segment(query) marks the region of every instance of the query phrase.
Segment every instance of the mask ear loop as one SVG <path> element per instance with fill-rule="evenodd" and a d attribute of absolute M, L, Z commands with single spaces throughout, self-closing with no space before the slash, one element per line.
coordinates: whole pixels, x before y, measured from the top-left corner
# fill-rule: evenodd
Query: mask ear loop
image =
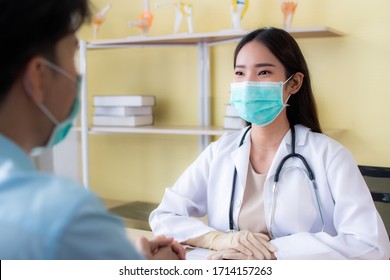
<path fill-rule="evenodd" d="M 53 124 L 57 126 L 59 123 L 58 121 L 50 111 L 40 102 L 36 102 L 33 100 L 31 100 L 35 103 L 45 116 L 49 118 L 49 119 Z M 27 80 L 27 76 L 25 75 L 24 74 L 23 82 L 24 88 L 27 94 L 32 98 L 32 92 Z"/>
<path fill-rule="evenodd" d="M 287 103 L 290 97 L 291 97 L 291 92 L 284 103 L 283 103 L 285 107 L 289 106 L 291 105 Z M 295 73 L 293 74 L 282 84 L 283 86 L 288 82 L 294 77 Z"/>
<path fill-rule="evenodd" d="M 295 73 L 291 75 L 287 80 L 283 82 L 283 86 L 284 85 L 289 81 L 293 78 L 291 77 L 294 77 L 296 73 Z"/>
<path fill-rule="evenodd" d="M 77 83 L 77 78 L 76 78 L 71 75 L 66 71 L 50 61 L 44 58 L 43 59 L 43 63 L 53 70 L 65 76 L 74 82 Z"/>
<path fill-rule="evenodd" d="M 291 105 L 287 103 L 289 99 L 291 96 L 291 94 L 289 94 L 285 102 L 283 103 L 285 107 L 289 106 Z"/>

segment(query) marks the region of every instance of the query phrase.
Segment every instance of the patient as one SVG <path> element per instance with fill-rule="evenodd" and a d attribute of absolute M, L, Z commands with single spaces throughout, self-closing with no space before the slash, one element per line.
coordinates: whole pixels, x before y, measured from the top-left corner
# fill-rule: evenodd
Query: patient
<path fill-rule="evenodd" d="M 159 236 L 150 241 L 142 237 L 137 244 L 137 249 L 129 242 L 121 221 L 108 213 L 96 195 L 87 190 L 76 182 L 50 174 L 40 173 L 35 169 L 29 155 L 39 153 L 52 147 L 63 140 L 72 126 L 80 105 L 78 89 L 80 78 L 73 63 L 78 44 L 75 34 L 79 27 L 90 15 L 88 0 L 22 0 L 18 1 L 0 0 L 1 59 L 0 66 L 0 236 L 0 259 L 146 259 L 185 259 L 184 248 L 171 238 Z"/>

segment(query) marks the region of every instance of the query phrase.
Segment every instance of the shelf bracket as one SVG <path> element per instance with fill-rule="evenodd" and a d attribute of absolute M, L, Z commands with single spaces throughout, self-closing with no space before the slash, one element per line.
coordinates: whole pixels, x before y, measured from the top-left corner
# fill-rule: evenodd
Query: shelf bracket
<path fill-rule="evenodd" d="M 81 135 L 82 155 L 82 175 L 83 185 L 88 189 L 90 185 L 89 178 L 89 151 L 88 146 L 89 148 L 88 141 L 88 111 L 87 76 L 87 55 L 86 57 L 87 46 L 85 41 L 80 41 L 80 63 L 79 65 L 81 78 L 81 87 L 80 92 L 81 96 L 81 120 L 80 118 L 81 126 Z"/>
<path fill-rule="evenodd" d="M 211 101 L 210 86 L 210 48 L 207 43 L 201 42 L 198 45 L 198 81 L 199 85 L 198 87 L 199 95 L 198 93 L 199 119 L 199 126 L 204 127 L 210 126 L 211 122 L 211 118 L 210 114 L 211 110 L 210 99 Z M 211 139 L 209 135 L 199 135 L 199 152 L 203 151 L 209 144 Z"/>

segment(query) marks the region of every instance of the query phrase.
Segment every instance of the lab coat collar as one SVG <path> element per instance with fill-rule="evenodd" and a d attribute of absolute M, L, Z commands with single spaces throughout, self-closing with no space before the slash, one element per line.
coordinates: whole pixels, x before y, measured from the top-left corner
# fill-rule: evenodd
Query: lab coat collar
<path fill-rule="evenodd" d="M 301 146 L 305 145 L 308 134 L 310 130 L 309 128 L 299 124 L 294 126 L 295 127 L 296 141 L 295 139 L 296 145 L 297 146 Z M 283 141 L 288 145 L 291 146 L 291 140 L 292 142 L 291 135 L 291 128 L 285 136 Z"/>

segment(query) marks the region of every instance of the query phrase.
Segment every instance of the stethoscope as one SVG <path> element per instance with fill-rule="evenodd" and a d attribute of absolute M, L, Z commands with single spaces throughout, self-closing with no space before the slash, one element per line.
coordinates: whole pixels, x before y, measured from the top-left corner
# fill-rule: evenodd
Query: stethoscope
<path fill-rule="evenodd" d="M 272 239 L 273 237 L 272 229 L 274 218 L 276 199 L 277 186 L 282 168 L 287 160 L 294 157 L 300 159 L 304 165 L 307 171 L 307 175 L 312 183 L 315 195 L 322 226 L 321 231 L 324 231 L 325 227 L 322 211 L 320 204 L 318 191 L 313 172 L 306 160 L 302 155 L 295 152 L 295 130 L 294 126 L 291 126 L 291 136 L 292 140 L 291 147 L 291 153 L 284 157 L 279 164 L 276 170 L 274 178 L 274 182 L 272 192 L 273 192 L 271 210 L 271 215 L 269 225 L 269 233 Z M 233 212 L 233 208 L 235 189 L 235 185 L 237 174 L 237 170 L 235 167 L 234 171 L 231 196 L 229 214 L 229 231 L 235 231 L 234 227 Z M 247 134 L 250 130 L 252 126 L 249 126 L 243 135 L 238 146 L 242 146 Z"/>

